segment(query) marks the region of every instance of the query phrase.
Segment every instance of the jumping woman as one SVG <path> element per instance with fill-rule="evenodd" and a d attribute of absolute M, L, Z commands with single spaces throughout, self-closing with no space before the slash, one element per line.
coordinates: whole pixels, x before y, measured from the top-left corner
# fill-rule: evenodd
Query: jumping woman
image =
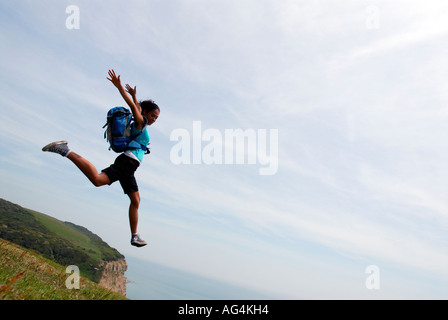
<path fill-rule="evenodd" d="M 67 141 L 57 141 L 47 145 L 41 150 L 56 153 L 71 160 L 92 183 L 96 187 L 110 185 L 116 181 L 119 181 L 125 194 L 130 198 L 129 217 L 131 233 L 131 244 L 135 246 L 140 247 L 147 245 L 147 242 L 143 240 L 137 232 L 138 218 L 138 212 L 140 201 L 140 196 L 138 186 L 134 174 L 137 169 L 140 165 L 146 152 L 142 149 L 130 149 L 125 151 L 118 156 L 113 164 L 103 170 L 99 173 L 94 165 L 80 155 L 69 149 Z M 132 88 L 127 84 L 125 89 L 121 83 L 120 76 L 115 74 L 115 70 L 109 70 L 107 79 L 116 87 L 132 112 L 134 120 L 131 127 L 131 136 L 135 136 L 134 140 L 144 146 L 148 146 L 150 138 L 147 127 L 153 124 L 158 118 L 160 111 L 159 107 L 151 100 L 147 100 L 139 102 L 137 101 L 136 87 Z"/>

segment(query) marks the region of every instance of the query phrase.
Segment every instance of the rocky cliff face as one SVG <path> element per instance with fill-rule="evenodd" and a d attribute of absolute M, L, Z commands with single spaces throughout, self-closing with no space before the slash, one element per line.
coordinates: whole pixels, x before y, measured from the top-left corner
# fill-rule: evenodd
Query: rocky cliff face
<path fill-rule="evenodd" d="M 113 291 L 126 296 L 126 285 L 127 281 L 125 277 L 125 272 L 127 269 L 127 264 L 124 258 L 119 260 L 110 262 L 106 262 L 102 265 L 103 269 L 103 274 L 99 284 L 100 285 Z"/>

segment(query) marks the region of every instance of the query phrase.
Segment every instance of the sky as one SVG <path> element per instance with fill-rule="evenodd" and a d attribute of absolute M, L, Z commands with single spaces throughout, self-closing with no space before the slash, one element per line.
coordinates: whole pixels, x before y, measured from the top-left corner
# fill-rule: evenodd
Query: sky
<path fill-rule="evenodd" d="M 276 299 L 448 299 L 448 129 L 447 57 L 448 5 L 447 1 L 355 0 L 247 0 L 51 1 L 0 1 L 0 110 L 3 118 L 0 128 L 0 197 L 46 214 L 87 227 L 125 255 L 256 291 Z M 149 128 L 151 153 L 136 171 L 141 196 L 139 234 L 151 244 L 143 248 L 131 247 L 127 212 L 129 201 L 118 183 L 95 189 L 68 159 L 40 151 L 45 144 L 57 140 L 68 140 L 70 148 L 92 162 L 99 171 L 113 163 L 116 156 L 103 138 L 107 110 L 124 103 L 118 92 L 106 78 L 111 68 L 121 75 L 122 82 L 136 86 L 139 99 L 153 99 L 161 108 L 160 118 Z M 227 132 L 252 134 L 244 149 L 224 138 Z M 194 161 L 193 156 L 212 157 L 216 162 Z M 190 157 L 191 162 L 179 162 L 179 156 Z M 229 160 L 242 155 L 242 163 Z M 262 174 L 271 163 L 274 169 Z"/>

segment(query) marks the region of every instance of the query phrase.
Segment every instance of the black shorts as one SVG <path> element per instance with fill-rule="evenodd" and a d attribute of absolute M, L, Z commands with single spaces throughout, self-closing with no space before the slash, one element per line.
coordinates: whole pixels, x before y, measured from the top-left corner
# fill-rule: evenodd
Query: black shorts
<path fill-rule="evenodd" d="M 110 181 L 110 185 L 118 180 L 122 187 L 125 194 L 129 194 L 138 191 L 138 186 L 135 178 L 134 173 L 140 164 L 138 161 L 127 156 L 124 154 L 119 155 L 113 164 L 107 168 L 103 169 L 102 172 L 106 173 Z"/>

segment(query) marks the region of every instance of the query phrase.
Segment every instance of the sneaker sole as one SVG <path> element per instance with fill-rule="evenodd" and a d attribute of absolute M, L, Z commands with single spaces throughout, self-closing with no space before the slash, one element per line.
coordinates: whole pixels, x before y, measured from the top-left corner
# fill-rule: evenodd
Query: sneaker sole
<path fill-rule="evenodd" d="M 47 150 L 54 146 L 62 144 L 68 143 L 68 142 L 64 140 L 62 141 L 53 142 L 47 145 L 42 148 L 42 151 L 49 151 Z"/>
<path fill-rule="evenodd" d="M 131 245 L 138 247 L 142 247 L 147 245 L 147 243 L 143 243 L 131 242 Z"/>

